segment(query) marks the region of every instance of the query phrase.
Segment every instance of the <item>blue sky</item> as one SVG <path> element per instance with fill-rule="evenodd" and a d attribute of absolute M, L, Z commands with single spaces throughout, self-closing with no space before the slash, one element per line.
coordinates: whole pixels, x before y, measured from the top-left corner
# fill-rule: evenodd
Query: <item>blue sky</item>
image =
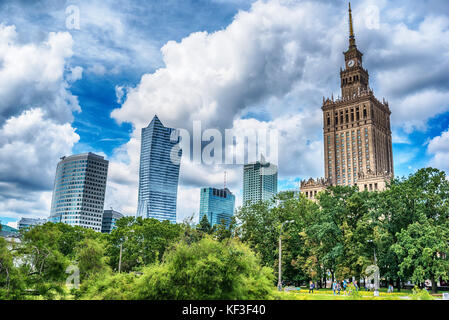
<path fill-rule="evenodd" d="M 297 188 L 300 179 L 323 176 L 321 101 L 323 96 L 339 95 L 339 68 L 343 66 L 343 52 L 347 47 L 347 1 L 256 1 L 235 0 L 69 1 L 2 1 L 0 5 L 0 131 L 0 217 L 3 223 L 17 221 L 21 216 L 47 217 L 50 209 L 51 192 L 56 164 L 60 156 L 91 151 L 105 155 L 111 161 L 105 205 L 131 215 L 136 211 L 140 129 L 148 124 L 156 112 L 166 126 L 188 128 L 194 120 L 201 120 L 203 127 L 220 129 L 265 128 L 277 129 L 281 133 L 279 163 L 280 189 Z M 364 54 L 364 64 L 370 73 L 370 84 L 378 98 L 389 100 L 392 112 L 393 150 L 396 176 L 407 175 L 422 167 L 433 166 L 443 170 L 449 170 L 449 4 L 446 0 L 383 1 L 352 1 L 357 46 Z M 228 172 L 228 185 L 241 200 L 242 166 L 231 167 L 196 165 L 183 158 L 178 201 L 179 220 L 198 212 L 199 188 L 203 186 L 222 186 L 224 169 Z M 75 6 L 79 11 L 80 30 L 67 28 L 68 6 Z"/>

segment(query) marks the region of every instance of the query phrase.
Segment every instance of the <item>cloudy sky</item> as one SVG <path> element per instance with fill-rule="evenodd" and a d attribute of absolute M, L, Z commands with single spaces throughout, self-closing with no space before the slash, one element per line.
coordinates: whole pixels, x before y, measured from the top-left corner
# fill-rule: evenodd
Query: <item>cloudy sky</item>
<path fill-rule="evenodd" d="M 110 161 L 105 208 L 112 207 L 129 215 L 135 214 L 137 203 L 138 168 L 141 128 L 148 125 L 155 113 L 166 126 L 190 129 L 194 121 L 201 121 L 202 128 L 233 129 L 276 129 L 279 133 L 279 186 L 280 190 L 296 188 L 300 179 L 323 176 L 322 124 L 321 107 L 323 96 L 339 95 L 339 68 L 343 66 L 343 53 L 348 47 L 347 1 L 322 1 L 176 0 L 127 1 L 121 0 L 49 1 L 3 0 L 0 4 L 0 220 L 11 225 L 21 217 L 48 217 L 55 169 L 60 156 L 90 151 L 103 155 Z M 449 171 L 449 2 L 445 0 L 354 0 L 352 4 L 357 45 L 364 54 L 364 64 L 370 73 L 370 84 L 379 99 L 386 98 L 392 111 L 392 122 L 395 174 L 403 177 L 426 165 Z M 241 204 L 242 166 L 198 165 L 187 159 L 182 159 L 178 197 L 178 221 L 199 211 L 199 188 L 203 186 L 222 187 L 223 171 L 227 170 L 227 186 L 237 194 L 237 204 Z"/>

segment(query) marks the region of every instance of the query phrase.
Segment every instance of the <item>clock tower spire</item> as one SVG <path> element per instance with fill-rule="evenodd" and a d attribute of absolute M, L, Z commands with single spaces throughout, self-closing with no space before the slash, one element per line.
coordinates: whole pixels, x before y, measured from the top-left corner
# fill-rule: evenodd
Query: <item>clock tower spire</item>
<path fill-rule="evenodd" d="M 349 1 L 349 49 L 356 48 L 355 39 L 353 28 L 352 14 L 351 5 Z"/>
<path fill-rule="evenodd" d="M 369 80 L 369 75 L 367 71 L 363 68 L 362 63 L 362 59 L 363 55 L 357 48 L 355 41 L 353 21 L 352 16 L 352 12 L 350 2 L 349 4 L 349 47 L 347 51 L 343 53 L 345 57 L 345 69 L 341 71 L 340 75 L 341 79 L 341 83 L 342 97 L 346 98 L 351 97 L 364 91 L 368 90 Z"/>

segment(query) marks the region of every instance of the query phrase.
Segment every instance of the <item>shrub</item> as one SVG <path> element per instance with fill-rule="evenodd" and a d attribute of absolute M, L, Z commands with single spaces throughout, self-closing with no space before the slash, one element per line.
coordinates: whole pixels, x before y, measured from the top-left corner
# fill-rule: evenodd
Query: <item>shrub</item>
<path fill-rule="evenodd" d="M 152 300 L 177 299 L 269 299 L 273 291 L 274 278 L 272 269 L 260 266 L 260 259 L 245 245 L 236 240 L 218 241 L 207 236 L 201 240 L 190 245 L 184 242 L 180 242 L 164 255 L 163 263 L 157 262 L 142 269 L 142 274 L 137 277 L 133 275 L 115 275 L 96 282 L 92 282 L 92 287 L 85 289 L 83 298 L 106 299 L 148 299 Z"/>

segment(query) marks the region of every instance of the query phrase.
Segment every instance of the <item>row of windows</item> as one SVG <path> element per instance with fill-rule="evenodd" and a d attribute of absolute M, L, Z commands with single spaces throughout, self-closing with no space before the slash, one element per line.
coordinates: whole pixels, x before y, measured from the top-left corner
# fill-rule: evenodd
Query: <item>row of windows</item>
<path fill-rule="evenodd" d="M 367 117 L 367 110 L 365 104 L 362 109 L 361 112 L 359 107 L 342 110 L 334 113 L 334 125 L 342 124 L 346 124 L 350 122 L 359 121 L 361 120 L 359 119 L 366 119 Z M 329 112 L 326 115 L 327 126 L 331 126 L 331 116 Z"/>
<path fill-rule="evenodd" d="M 359 75 L 353 75 L 355 76 L 351 76 L 347 78 L 342 78 L 342 84 L 345 85 L 355 82 L 358 82 L 360 78 L 359 79 Z"/>

